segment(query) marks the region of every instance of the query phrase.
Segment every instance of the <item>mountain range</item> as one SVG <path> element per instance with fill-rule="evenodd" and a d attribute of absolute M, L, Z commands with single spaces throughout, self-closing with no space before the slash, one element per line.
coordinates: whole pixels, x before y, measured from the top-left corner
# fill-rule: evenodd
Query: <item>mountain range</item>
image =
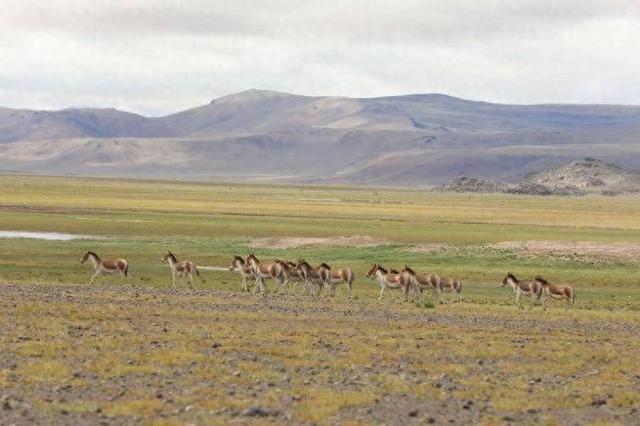
<path fill-rule="evenodd" d="M 640 106 L 608 105 L 510 105 L 471 101 L 440 94 L 421 94 L 373 98 L 311 97 L 264 90 L 250 90 L 214 99 L 209 104 L 162 117 L 151 117 L 110 109 L 77 108 L 51 111 L 0 108 L 0 171 L 123 177 L 375 185 L 380 186 L 430 186 L 462 174 L 506 182 L 517 182 L 530 172 L 584 157 L 595 157 L 631 168 L 640 167 Z"/>

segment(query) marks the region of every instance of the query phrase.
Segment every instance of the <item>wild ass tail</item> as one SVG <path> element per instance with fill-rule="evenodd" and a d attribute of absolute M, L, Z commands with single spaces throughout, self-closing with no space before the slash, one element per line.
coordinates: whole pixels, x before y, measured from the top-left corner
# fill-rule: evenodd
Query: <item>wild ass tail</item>
<path fill-rule="evenodd" d="M 575 304 L 577 299 L 577 289 L 574 287 L 572 290 L 572 304 Z"/>
<path fill-rule="evenodd" d="M 199 278 L 199 275 L 200 277 L 199 270 L 196 265 L 194 265 L 194 269 L 196 273 L 196 274 Z"/>

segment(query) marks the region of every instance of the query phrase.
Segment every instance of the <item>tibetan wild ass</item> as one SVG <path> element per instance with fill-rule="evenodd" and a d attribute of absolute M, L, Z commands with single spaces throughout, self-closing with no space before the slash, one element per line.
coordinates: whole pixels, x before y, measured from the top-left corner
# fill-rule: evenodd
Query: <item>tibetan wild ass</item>
<path fill-rule="evenodd" d="M 274 259 L 274 262 L 281 264 L 285 270 L 287 280 L 285 283 L 285 287 L 289 283 L 293 283 L 295 289 L 297 289 L 298 284 L 304 283 L 304 277 L 301 271 L 296 269 L 297 265 L 296 263 L 279 259 Z"/>
<path fill-rule="evenodd" d="M 400 272 L 404 279 L 410 282 L 412 288 L 416 289 L 420 292 L 421 302 L 423 301 L 424 295 L 423 290 L 431 290 L 431 299 L 432 303 L 437 297 L 437 302 L 440 303 L 442 290 L 440 277 L 436 273 L 419 274 L 415 273 L 409 266 L 405 265 L 404 269 Z"/>
<path fill-rule="evenodd" d="M 273 279 L 278 283 L 280 291 L 283 291 L 283 286 L 287 279 L 286 271 L 282 264 L 278 263 L 261 264 L 259 260 L 253 252 L 247 257 L 246 262 L 252 269 L 256 277 L 260 290 L 263 294 L 266 292 L 266 288 L 264 284 L 264 279 Z"/>
<path fill-rule="evenodd" d="M 447 293 L 449 292 L 456 295 L 458 302 L 462 302 L 463 298 L 462 291 L 462 281 L 456 278 L 450 277 L 442 277 L 440 285 L 441 285 L 442 292 Z"/>
<path fill-rule="evenodd" d="M 89 282 L 90 286 L 95 278 L 100 275 L 114 274 L 118 273 L 121 274 L 123 278 L 128 276 L 128 263 L 125 259 L 107 260 L 101 260 L 97 254 L 91 251 L 86 251 L 79 261 L 82 265 L 89 259 L 92 261 L 95 271 Z"/>
<path fill-rule="evenodd" d="M 186 276 L 188 277 L 188 284 L 191 289 L 192 287 L 193 273 L 195 272 L 197 276 L 199 276 L 199 272 L 194 262 L 190 261 L 181 261 L 179 262 L 174 254 L 169 251 L 161 259 L 161 263 L 168 263 L 171 269 L 172 277 L 172 289 L 175 290 L 176 288 L 176 276 L 180 279 Z"/>
<path fill-rule="evenodd" d="M 532 281 L 520 281 L 510 272 L 503 278 L 502 287 L 509 286 L 515 292 L 515 301 L 517 306 L 521 308 L 520 298 L 523 294 L 527 295 L 531 295 L 532 301 L 532 305 L 535 305 L 541 299 L 543 287 L 542 283 L 536 280 Z"/>
<path fill-rule="evenodd" d="M 256 280 L 256 277 L 250 265 L 246 264 L 245 260 L 242 257 L 235 255 L 229 268 L 230 271 L 239 273 L 241 277 L 241 281 L 242 287 L 241 291 L 244 292 L 248 291 L 247 279 Z"/>
<path fill-rule="evenodd" d="M 411 284 L 409 280 L 402 276 L 398 271 L 394 270 L 388 271 L 380 265 L 374 263 L 366 276 L 367 278 L 374 279 L 378 282 L 380 289 L 378 300 L 381 300 L 385 289 L 395 290 L 398 289 L 402 289 L 404 294 L 404 300 L 406 301 L 408 297 L 408 291 Z"/>
<path fill-rule="evenodd" d="M 305 286 L 309 291 L 313 293 L 313 285 L 316 286 L 315 296 L 319 296 L 323 286 L 331 286 L 331 267 L 325 263 L 320 264 L 318 267 L 314 268 L 304 259 L 299 259 L 296 268 L 303 275 L 305 282 Z"/>
<path fill-rule="evenodd" d="M 535 279 L 543 285 L 543 305 L 546 306 L 549 298 L 559 300 L 563 300 L 567 302 L 566 307 L 568 308 L 569 305 L 575 304 L 577 295 L 576 294 L 576 289 L 569 285 L 558 285 L 550 284 L 547 280 L 540 276 L 536 276 Z"/>

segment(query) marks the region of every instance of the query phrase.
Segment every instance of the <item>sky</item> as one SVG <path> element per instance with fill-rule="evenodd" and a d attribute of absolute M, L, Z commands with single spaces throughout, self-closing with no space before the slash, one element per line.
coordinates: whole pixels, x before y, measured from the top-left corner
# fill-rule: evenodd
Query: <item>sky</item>
<path fill-rule="evenodd" d="M 207 103 L 214 98 L 252 88 L 274 90 L 298 94 L 369 97 L 415 93 L 443 93 L 468 99 L 510 103 L 605 103 L 640 104 L 640 0 L 268 0 L 172 0 L 47 0 L 0 0 L 0 106 L 39 109 L 58 109 L 68 107 L 112 107 L 156 117 Z"/>

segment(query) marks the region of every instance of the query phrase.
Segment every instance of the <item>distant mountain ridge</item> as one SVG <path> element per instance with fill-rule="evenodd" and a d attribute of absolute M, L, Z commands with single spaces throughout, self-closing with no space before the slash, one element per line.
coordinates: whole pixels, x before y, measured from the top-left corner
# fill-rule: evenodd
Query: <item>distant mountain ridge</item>
<path fill-rule="evenodd" d="M 316 97 L 253 89 L 215 99 L 205 105 L 161 117 L 151 117 L 110 109 L 68 109 L 57 111 L 40 111 L 0 108 L 0 170 L 46 173 L 160 178 L 258 180 L 303 183 L 330 183 L 413 186 L 432 185 L 463 174 L 509 182 L 520 180 L 526 173 L 566 161 L 592 156 L 636 168 L 640 167 L 640 107 L 611 105 L 508 105 L 466 100 L 440 94 L 421 94 L 372 98 Z"/>

